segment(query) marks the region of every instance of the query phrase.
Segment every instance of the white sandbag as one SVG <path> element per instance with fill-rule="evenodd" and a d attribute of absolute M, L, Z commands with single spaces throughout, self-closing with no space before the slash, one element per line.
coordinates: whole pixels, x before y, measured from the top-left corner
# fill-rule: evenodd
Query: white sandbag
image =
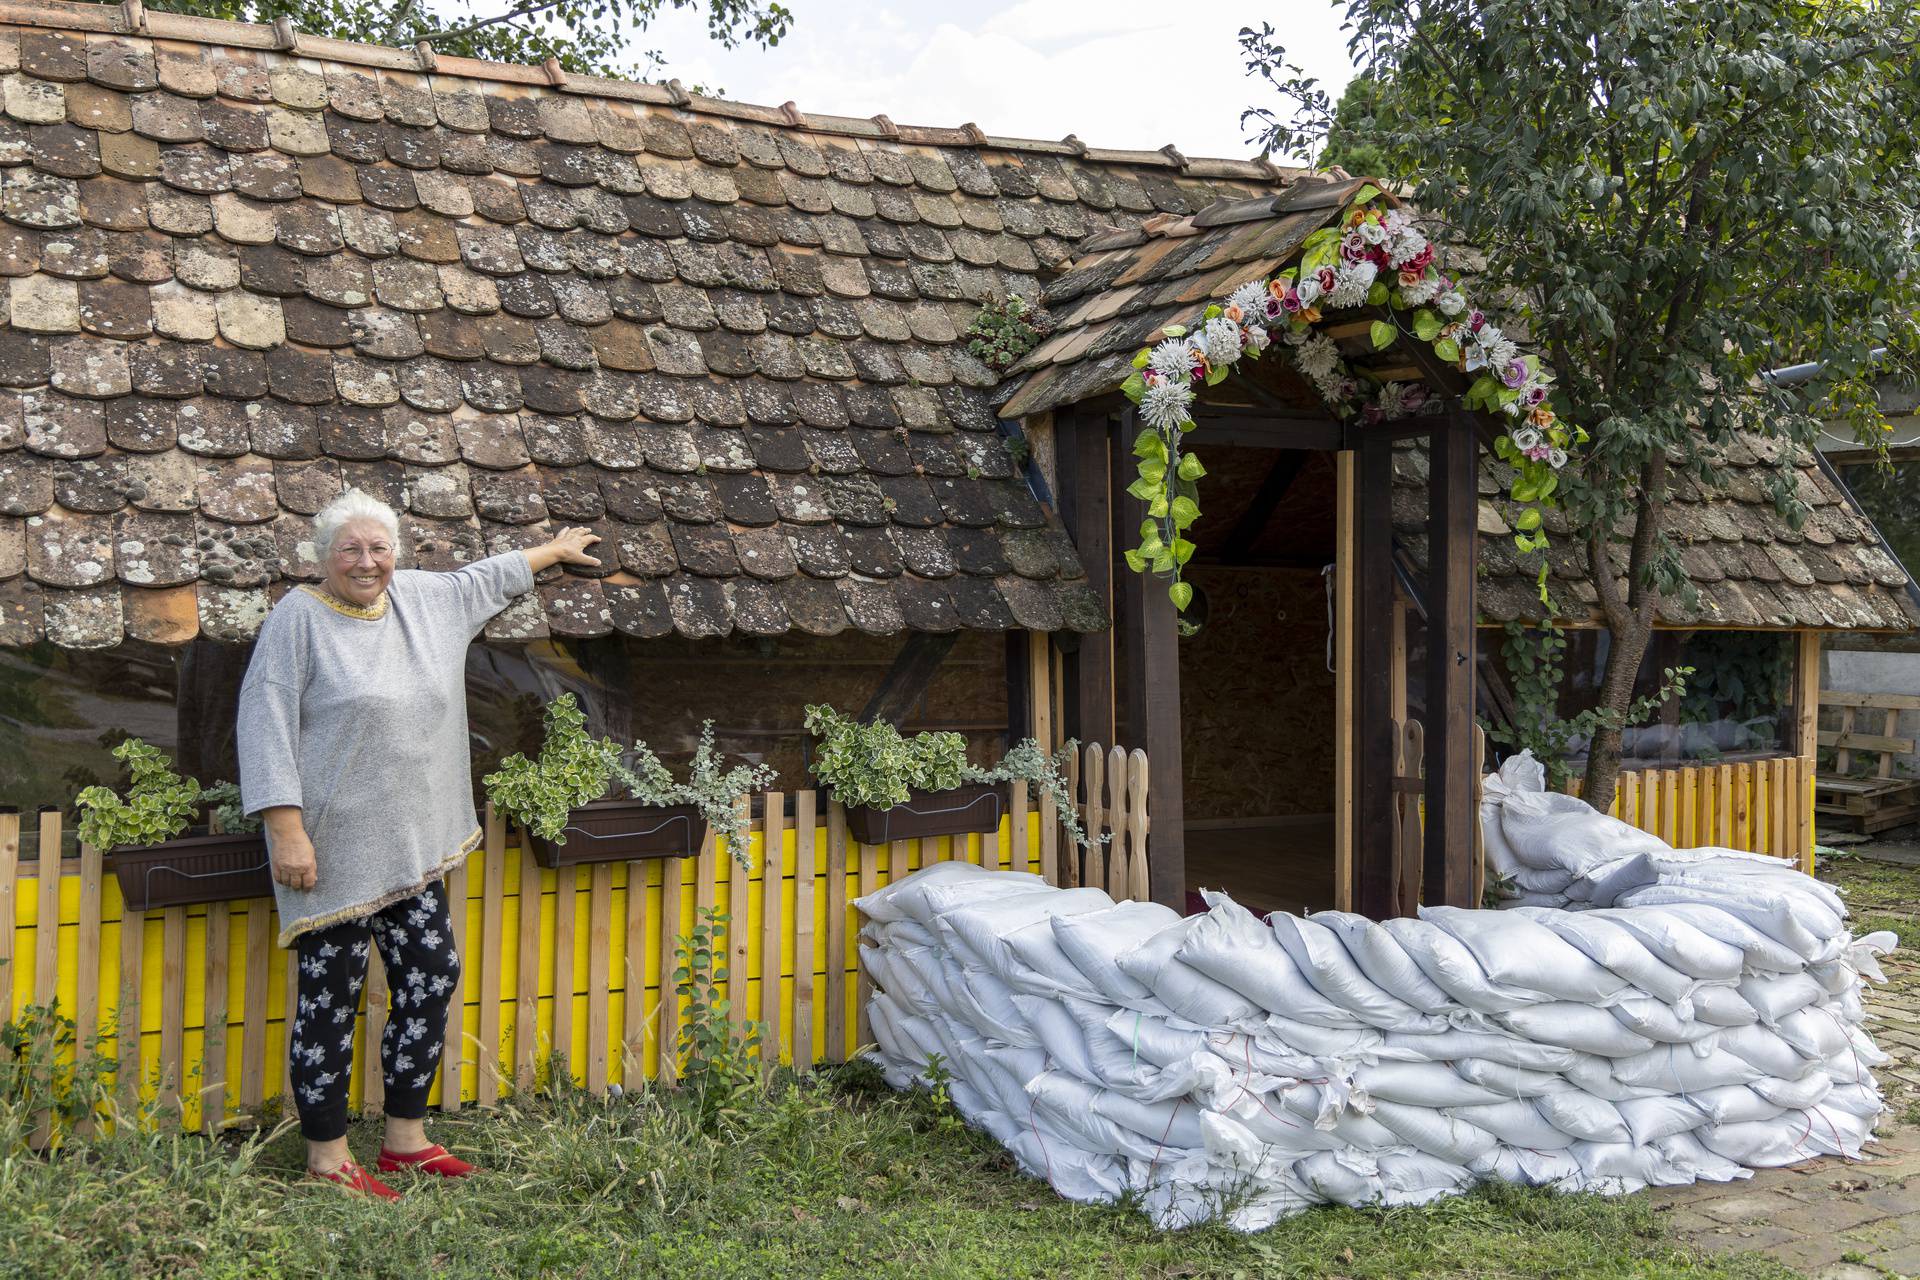
<path fill-rule="evenodd" d="M 1566 1078 L 1557 1074 L 1526 1069 L 1484 1059 L 1466 1059 L 1453 1063 L 1454 1070 L 1470 1081 L 1488 1088 L 1506 1099 L 1521 1099 L 1571 1088 Z"/>
<path fill-rule="evenodd" d="M 936 913 L 936 930 L 966 957 L 1010 981 L 1014 976 L 1014 955 L 1005 938 L 1026 926 L 1064 915 L 1082 914 L 1112 906 L 1112 899 L 1102 890 L 1090 887 L 1065 890 L 1043 889 L 1028 893 L 1011 893 L 982 898 L 970 892 L 972 885 L 962 882 L 961 889 L 970 891 L 952 907 L 944 904 L 955 896 L 952 889 L 930 888 L 924 899 L 929 909 Z M 1072 977 L 1078 977 L 1078 971 L 1067 965 Z"/>
<path fill-rule="evenodd" d="M 1823 1072 L 1816 1071 L 1799 1080 L 1792 1081 L 1767 1078 L 1755 1081 L 1747 1087 L 1769 1103 L 1787 1110 L 1803 1110 L 1820 1105 L 1835 1088 L 1834 1082 Z"/>
<path fill-rule="evenodd" d="M 1563 1092 L 1545 1094 L 1533 1100 L 1533 1104 L 1547 1123 L 1578 1140 L 1597 1142 L 1626 1142 L 1631 1140 L 1631 1133 L 1618 1105 L 1579 1089 L 1570 1089 Z"/>
<path fill-rule="evenodd" d="M 1317 1016 L 1317 1008 L 1270 1007 L 1270 1011 L 1299 1021 L 1318 1022 L 1333 1026 L 1345 1026 L 1356 1020 L 1383 1030 L 1416 1031 L 1441 1029 L 1446 1025 L 1381 988 L 1366 976 L 1334 931 L 1312 919 L 1276 912 L 1269 920 L 1271 934 L 1314 990 L 1338 1012 L 1338 1021 Z"/>
<path fill-rule="evenodd" d="M 1380 1060 L 1450 1062 L 1472 1059 L 1485 1059 L 1493 1063 L 1548 1073 L 1561 1072 L 1571 1066 L 1579 1055 L 1573 1050 L 1557 1045 L 1542 1044 L 1522 1039 L 1509 1033 L 1451 1030 L 1426 1034 L 1389 1033 L 1375 1054 Z"/>
<path fill-rule="evenodd" d="M 1575 1137 L 1557 1128 L 1545 1118 L 1533 1101 L 1525 1099 L 1510 1099 L 1498 1103 L 1449 1109 L 1448 1114 L 1487 1130 L 1507 1145 L 1538 1150 L 1555 1150 L 1571 1146 Z"/>
<path fill-rule="evenodd" d="M 1182 918 L 1174 911 L 1158 903 L 1126 901 L 1107 909 L 1079 915 L 1054 917 L 1051 924 L 1062 952 L 1094 988 L 1112 1002 L 1125 1006 L 1152 999 L 1149 987 L 1121 971 L 1117 959 Z"/>
<path fill-rule="evenodd" d="M 1628 1029 L 1654 1042 L 1674 1044 L 1690 1044 L 1713 1034 L 1717 1029 L 1714 1025 L 1689 1017 L 1682 1018 L 1674 1007 L 1652 998 L 1634 996 L 1621 999 L 1606 1011 Z M 1689 997 L 1685 1006 L 1690 1011 L 1695 1008 L 1694 998 Z"/>
<path fill-rule="evenodd" d="M 1081 1081 L 1096 1081 L 1100 1078 L 1091 1060 L 1085 1033 L 1061 1001 L 1016 993 L 1011 996 L 1013 1004 L 1023 1017 L 1054 1068 L 1065 1071 Z"/>
<path fill-rule="evenodd" d="M 1492 981 L 1472 951 L 1449 932 L 1428 920 L 1402 917 L 1380 923 L 1418 965 L 1427 978 L 1467 1008 L 1491 1014 L 1553 999 L 1545 993 Z"/>
<path fill-rule="evenodd" d="M 854 905 L 870 920 L 887 923 L 910 919 L 929 927 L 933 918 L 924 905 L 925 895 L 932 889 L 972 880 L 986 893 L 1005 893 L 1019 886 L 1044 887 L 1043 877 L 1022 872 L 996 872 L 965 861 L 935 862 L 854 901 Z"/>
<path fill-rule="evenodd" d="M 1037 1047 L 1038 1042 L 1029 1024 L 1013 1001 L 1013 993 L 999 977 L 984 969 L 972 966 L 964 966 L 960 968 L 961 981 L 954 989 L 955 996 L 965 1015 L 961 1020 L 980 1035 L 1017 1047 Z"/>
<path fill-rule="evenodd" d="M 1496 1020 L 1523 1038 L 1611 1058 L 1625 1057 L 1651 1049 L 1655 1041 L 1628 1028 L 1605 1008 L 1567 1002 L 1555 1002 L 1498 1015 Z"/>
<path fill-rule="evenodd" d="M 1720 1050 L 1734 1055 L 1758 1068 L 1760 1075 L 1789 1080 L 1797 1080 L 1818 1068 L 1825 1055 L 1804 1055 L 1777 1031 L 1757 1024 L 1753 1026 L 1727 1029 L 1715 1038 Z"/>
<path fill-rule="evenodd" d="M 1421 908 L 1420 919 L 1445 929 L 1470 950 L 1489 980 L 1502 986 L 1540 992 L 1548 999 L 1600 1005 L 1627 987 L 1628 981 L 1592 960 L 1553 931 L 1518 913 L 1477 911 L 1443 906 Z"/>
<path fill-rule="evenodd" d="M 1743 969 L 1747 972 L 1794 972 L 1804 967 L 1804 958 L 1788 946 L 1767 935 L 1740 917 L 1717 905 L 1688 899 L 1688 894 L 1673 893 L 1657 885 L 1627 895 L 1622 901 L 1626 907 L 1641 910 L 1655 910 L 1693 925 L 1702 932 L 1738 948 L 1742 952 Z"/>
<path fill-rule="evenodd" d="M 1177 921 L 1118 958 L 1119 969 L 1148 990 L 1170 1010 L 1172 1016 L 1198 1027 L 1242 1026 L 1258 1020 L 1258 1010 L 1252 1001 L 1176 958 L 1188 937 L 1207 917 L 1201 916 Z"/>
<path fill-rule="evenodd" d="M 1614 909 L 1594 914 L 1594 918 L 1615 923 L 1635 937 L 1663 962 L 1697 980 L 1713 982 L 1734 982 L 1741 976 L 1745 958 L 1740 949 L 1703 932 L 1684 919 L 1659 909 L 1630 910 Z"/>
<path fill-rule="evenodd" d="M 1744 1084 L 1771 1073 L 1722 1048 L 1714 1047 L 1701 1055 L 1679 1046 L 1662 1045 L 1646 1053 L 1612 1061 L 1610 1073 L 1615 1080 L 1626 1085 L 1653 1089 L 1661 1092 L 1693 1095 L 1705 1090 L 1729 1085 Z"/>
<path fill-rule="evenodd" d="M 1802 1007 L 1779 1019 L 1773 1030 L 1796 1052 L 1807 1057 L 1825 1059 L 1844 1050 L 1849 1044 L 1845 1023 L 1826 1008 L 1817 1006 Z"/>
<path fill-rule="evenodd" d="M 1501 809 L 1499 828 L 1518 863 L 1541 870 L 1564 869 L 1580 876 L 1597 866 L 1644 852 L 1653 852 L 1667 847 L 1659 838 L 1600 812 L 1575 797 L 1546 791 L 1508 795 Z"/>
<path fill-rule="evenodd" d="M 1676 1095 L 1661 1095 L 1652 1097 L 1625 1100 L 1613 1104 L 1629 1130 L 1629 1142 L 1641 1145 L 1696 1128 L 1709 1120 L 1706 1112 L 1690 1098 Z"/>
<path fill-rule="evenodd" d="M 1448 1015 L 1457 1007 L 1447 993 L 1431 981 L 1390 931 L 1364 916 L 1353 913 L 1329 911 L 1313 914 L 1313 921 L 1332 930 L 1365 976 L 1385 992 L 1423 1013 Z"/>
<path fill-rule="evenodd" d="M 1379 1157 L 1377 1177 L 1382 1188 L 1380 1203 L 1392 1207 L 1425 1205 L 1445 1196 L 1461 1193 L 1470 1188 L 1476 1179 L 1472 1172 L 1457 1163 L 1444 1160 L 1422 1152 L 1392 1152 Z"/>
<path fill-rule="evenodd" d="M 1401 1141 L 1437 1157 L 1464 1165 L 1486 1155 L 1498 1146 L 1499 1140 L 1493 1133 L 1459 1116 L 1424 1106 L 1382 1101 L 1376 1102 L 1372 1118 L 1395 1133 Z"/>
<path fill-rule="evenodd" d="M 1494 1179 L 1531 1187 L 1556 1187 L 1571 1189 L 1568 1181 L 1582 1177 L 1580 1166 L 1571 1153 L 1572 1149 L 1548 1152 L 1536 1152 L 1497 1145 L 1489 1154 L 1471 1163 L 1468 1167 L 1478 1176 L 1485 1179 Z"/>
<path fill-rule="evenodd" d="M 1269 1015 L 1260 1027 L 1259 1038 L 1282 1051 L 1342 1061 L 1364 1060 L 1376 1055 L 1384 1040 L 1384 1033 L 1374 1028 L 1356 1025 L 1348 1028 L 1331 1028 L 1284 1018 L 1278 1015 Z"/>
<path fill-rule="evenodd" d="M 1224 894 L 1210 895 L 1211 910 L 1192 921 L 1174 958 L 1244 997 L 1262 1011 L 1321 1026 L 1345 1028 L 1361 1025 L 1365 1019 L 1318 991 L 1272 930 Z M 1358 978 L 1358 972 L 1349 958 L 1346 965 Z M 1292 916 L 1276 915 L 1276 926 Z M 1409 1007 L 1401 1005 L 1409 1019 L 1415 1015 Z"/>
<path fill-rule="evenodd" d="M 1467 1080 L 1452 1069 L 1437 1062 L 1382 1062 L 1357 1068 L 1353 1074 L 1353 1086 L 1377 1102 L 1383 1101 L 1430 1108 L 1484 1104 L 1503 1100 L 1502 1094 Z"/>
<path fill-rule="evenodd" d="M 1804 1144 L 1812 1127 L 1804 1122 L 1800 1113 L 1788 1113 L 1772 1120 L 1706 1125 L 1695 1131 L 1694 1136 L 1709 1150 L 1736 1164 L 1748 1167 L 1775 1167 L 1796 1163 L 1809 1158 L 1816 1153 Z"/>
<path fill-rule="evenodd" d="M 1650 996 L 1669 1005 L 1676 1005 L 1688 999 L 1700 980 L 1666 962 L 1628 929 L 1598 912 L 1526 909 L 1522 912 L 1547 927 L 1595 961 Z"/>
<path fill-rule="evenodd" d="M 1727 1028 L 1755 1025 L 1759 1020 L 1759 1014 L 1734 986 L 1704 986 L 1694 994 L 1693 1002 L 1695 1020 L 1716 1027 Z"/>

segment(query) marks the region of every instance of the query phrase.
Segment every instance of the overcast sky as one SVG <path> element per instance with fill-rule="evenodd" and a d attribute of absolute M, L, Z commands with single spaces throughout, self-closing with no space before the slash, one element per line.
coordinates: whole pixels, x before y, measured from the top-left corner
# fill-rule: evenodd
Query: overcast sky
<path fill-rule="evenodd" d="M 658 49 L 667 59 L 666 75 L 720 89 L 736 100 L 772 105 L 791 100 L 803 111 L 862 116 L 884 113 L 896 123 L 950 126 L 973 121 L 990 134 L 1055 139 L 1072 132 L 1092 146 L 1152 149 L 1172 142 L 1187 156 L 1251 156 L 1239 118 L 1244 108 L 1271 100 L 1242 65 L 1236 33 L 1265 14 L 1290 37 L 1293 57 L 1337 92 L 1351 75 L 1337 10 L 1323 0 L 1294 0 L 1266 7 L 1244 0 L 977 0 L 784 0 L 795 17 L 790 35 L 773 49 L 720 50 L 706 35 L 703 9 L 666 14 L 640 38 L 644 47 Z"/>

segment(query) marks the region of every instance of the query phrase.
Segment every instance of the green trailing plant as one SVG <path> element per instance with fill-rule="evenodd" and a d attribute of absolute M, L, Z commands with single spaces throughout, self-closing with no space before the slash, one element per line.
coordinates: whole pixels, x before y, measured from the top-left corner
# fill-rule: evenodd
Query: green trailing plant
<path fill-rule="evenodd" d="M 1011 367 L 1053 332 L 1055 322 L 1044 307 L 1036 306 L 1016 295 L 992 300 L 984 305 L 967 330 L 968 352 L 996 371 L 1003 371 Z"/>
<path fill-rule="evenodd" d="M 675 992 L 684 1005 L 678 1039 L 679 1081 L 697 1100 L 702 1131 L 712 1134 L 741 1124 L 760 1092 L 759 1045 L 765 1033 L 764 1024 L 755 1022 L 736 1027 L 731 1019 L 731 1001 L 719 991 L 730 975 L 719 963 L 730 927 L 728 915 L 708 908 L 690 934 L 679 937 L 676 948 Z"/>
<path fill-rule="evenodd" d="M 112 750 L 113 757 L 128 767 L 132 781 L 124 798 L 105 786 L 89 786 L 77 795 L 80 840 L 96 848 L 108 850 L 125 845 L 154 845 L 173 838 L 190 826 L 202 794 L 199 782 L 173 773 L 171 758 L 142 740 L 129 737 Z"/>
<path fill-rule="evenodd" d="M 614 761 L 613 773 L 636 801 L 657 806 L 690 805 L 696 807 L 718 835 L 725 838 L 733 858 L 744 866 L 750 863 L 749 813 L 738 801 L 754 792 L 771 787 L 778 779 L 777 770 L 767 764 L 725 767 L 724 758 L 715 746 L 712 720 L 704 722 L 686 781 L 678 781 L 645 742 L 635 742 L 631 752 L 634 761 L 631 767 L 623 760 Z"/>
<path fill-rule="evenodd" d="M 1598 732 L 1610 728 L 1619 730 L 1650 721 L 1668 699 L 1685 697 L 1693 667 L 1666 668 L 1658 692 L 1634 700 L 1623 714 L 1595 706 L 1570 717 L 1562 717 L 1558 711 L 1559 694 L 1565 683 L 1564 657 L 1568 644 L 1564 629 L 1555 624 L 1536 629 L 1509 621 L 1502 649 L 1515 702 L 1515 723 L 1505 726 L 1482 720 L 1489 739 L 1515 750 L 1531 750 L 1547 770 L 1550 786 L 1562 790 L 1571 776 L 1569 756 L 1573 743 L 1590 742 Z"/>
<path fill-rule="evenodd" d="M 219 781 L 202 790 L 200 798 L 204 806 L 203 812 L 222 833 L 255 834 L 262 830 L 262 824 L 257 816 L 247 814 L 243 808 L 240 788 L 235 782 Z"/>
<path fill-rule="evenodd" d="M 950 731 L 928 731 L 908 737 L 887 721 L 863 724 L 826 705 L 809 705 L 805 712 L 805 727 L 820 740 L 809 768 L 842 805 L 889 809 L 909 801 L 911 790 L 942 791 L 970 784 L 994 785 L 1022 781 L 1051 797 L 1060 822 L 1078 847 L 1089 844 L 1064 773 L 1079 743 L 1070 740 L 1051 756 L 1031 737 L 1016 744 L 993 766 L 985 769 L 968 763 L 964 736 Z"/>
<path fill-rule="evenodd" d="M 596 738 L 585 731 L 585 718 L 572 694 L 563 694 L 549 705 L 544 714 L 545 737 L 537 760 L 518 752 L 501 761 L 499 768 L 482 779 L 488 797 L 496 808 L 539 837 L 564 844 L 564 832 L 571 810 L 599 799 L 606 794 L 613 769 L 622 749 L 611 738 Z"/>

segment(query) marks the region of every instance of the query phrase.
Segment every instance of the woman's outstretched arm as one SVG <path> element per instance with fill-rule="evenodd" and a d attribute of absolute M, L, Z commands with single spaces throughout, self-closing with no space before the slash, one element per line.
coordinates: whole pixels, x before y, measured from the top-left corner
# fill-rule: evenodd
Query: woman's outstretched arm
<path fill-rule="evenodd" d="M 602 539 L 584 527 L 568 527 L 548 543 L 523 551 L 536 574 L 556 564 L 565 563 L 598 566 L 600 560 L 587 554 L 587 548 Z"/>

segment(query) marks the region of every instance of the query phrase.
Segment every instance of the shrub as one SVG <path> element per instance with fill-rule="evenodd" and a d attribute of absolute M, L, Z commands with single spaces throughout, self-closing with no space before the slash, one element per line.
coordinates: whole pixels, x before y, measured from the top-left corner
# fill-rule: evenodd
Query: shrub
<path fill-rule="evenodd" d="M 549 705 L 544 714 L 545 738 L 537 761 L 517 752 L 502 761 L 499 768 L 482 779 L 488 798 L 496 808 L 542 838 L 564 844 L 563 833 L 572 809 L 603 798 L 621 748 L 612 738 L 595 739 L 584 731 L 585 717 L 572 694 L 563 694 Z"/>
<path fill-rule="evenodd" d="M 805 710 L 805 727 L 820 740 L 810 769 L 843 805 L 889 809 L 910 799 L 910 790 L 939 791 L 952 789 L 966 781 L 965 739 L 956 732 L 924 732 L 907 739 L 889 722 L 862 724 L 826 705 L 809 705 Z"/>
<path fill-rule="evenodd" d="M 732 856 L 745 867 L 749 862 L 748 816 L 738 801 L 755 791 L 773 786 L 778 773 L 771 765 L 739 765 L 723 769 L 724 759 L 715 747 L 712 720 L 703 721 L 699 742 L 685 782 L 675 781 L 670 771 L 644 742 L 636 742 L 632 750 L 634 764 L 630 769 L 623 759 L 614 763 L 613 771 L 635 800 L 656 806 L 691 805 L 698 808 L 705 820 L 726 840 Z"/>

